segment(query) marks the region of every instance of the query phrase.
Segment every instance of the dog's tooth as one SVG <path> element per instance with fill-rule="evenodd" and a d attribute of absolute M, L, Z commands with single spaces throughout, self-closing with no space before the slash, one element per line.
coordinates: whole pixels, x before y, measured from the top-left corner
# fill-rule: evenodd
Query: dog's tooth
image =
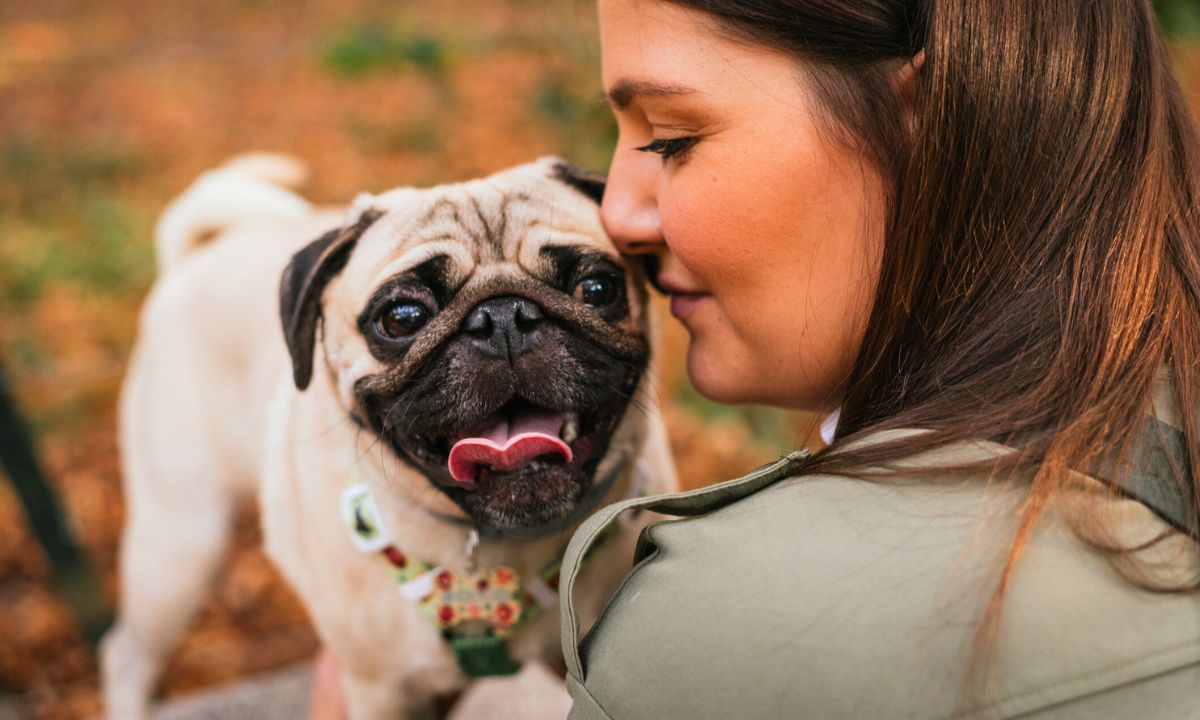
<path fill-rule="evenodd" d="M 578 436 L 578 417 L 576 413 L 570 412 L 565 415 L 562 432 L 562 440 L 567 443 L 573 442 Z"/>

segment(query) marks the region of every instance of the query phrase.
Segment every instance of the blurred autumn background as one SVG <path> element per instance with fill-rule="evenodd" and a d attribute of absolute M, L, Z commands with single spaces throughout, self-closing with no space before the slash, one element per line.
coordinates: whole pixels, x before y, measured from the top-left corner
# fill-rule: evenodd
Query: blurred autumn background
<path fill-rule="evenodd" d="M 6 0 L 0 8 L 0 361 L 71 530 L 100 572 L 107 598 L 112 601 L 122 503 L 115 437 L 115 402 L 140 303 L 153 279 L 152 229 L 157 213 L 199 173 L 242 151 L 269 150 L 294 154 L 312 167 L 308 198 L 336 205 L 365 190 L 466 179 L 553 152 L 598 171 L 605 169 L 615 130 L 599 93 L 597 40 L 592 0 L 301 0 L 220 0 L 147 3 L 130 0 Z M 0 699 L 34 718 L 91 717 L 100 711 L 95 662 L 71 614 L 52 586 L 50 566 L 9 483 L 0 480 Z M 167 670 L 165 693 L 175 695 L 308 658 L 316 645 L 304 615 L 259 548 L 253 510 L 240 520 L 234 551 L 201 618 Z M 694 485 L 730 477 L 808 441 L 814 418 L 758 408 L 722 408 L 699 399 L 682 373 L 683 333 L 663 312 L 662 390 L 681 476 Z M 1200 48 L 1187 40 L 1188 30 L 1200 30 L 1200 0 L 1179 0 L 1159 7 L 1175 36 L 1177 66 L 1194 99 L 1200 96 Z"/>

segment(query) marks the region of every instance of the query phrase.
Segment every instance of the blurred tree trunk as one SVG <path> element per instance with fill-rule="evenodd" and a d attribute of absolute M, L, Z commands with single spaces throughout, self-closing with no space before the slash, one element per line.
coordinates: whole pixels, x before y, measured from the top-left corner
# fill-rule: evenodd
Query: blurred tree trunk
<path fill-rule="evenodd" d="M 0 466 L 5 470 L 16 490 L 35 536 L 48 556 L 53 568 L 56 589 L 73 612 L 83 634 L 94 645 L 110 621 L 110 611 L 101 593 L 96 573 L 77 543 L 66 522 L 57 497 L 48 483 L 35 454 L 31 437 L 17 410 L 1 366 L 0 369 Z"/>

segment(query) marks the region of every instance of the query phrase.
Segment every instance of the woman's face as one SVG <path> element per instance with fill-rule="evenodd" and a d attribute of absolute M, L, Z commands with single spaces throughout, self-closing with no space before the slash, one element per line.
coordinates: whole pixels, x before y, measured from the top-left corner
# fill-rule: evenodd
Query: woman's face
<path fill-rule="evenodd" d="M 875 290 L 884 228 L 884 195 L 882 179 L 866 158 L 830 139 L 819 123 L 819 109 L 795 57 L 726 39 L 707 15 L 657 0 L 599 0 L 604 84 L 620 130 L 602 208 L 603 223 L 623 253 L 657 255 L 659 284 L 671 294 L 671 311 L 689 330 L 688 373 L 699 391 L 716 402 L 752 402 L 814 410 L 835 407 L 861 341 Z"/>

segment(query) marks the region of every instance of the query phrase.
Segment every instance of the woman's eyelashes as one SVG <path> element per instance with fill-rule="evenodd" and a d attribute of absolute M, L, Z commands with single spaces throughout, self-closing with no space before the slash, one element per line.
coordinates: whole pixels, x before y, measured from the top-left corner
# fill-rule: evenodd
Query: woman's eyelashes
<path fill-rule="evenodd" d="M 698 142 L 699 138 L 692 136 L 666 139 L 654 139 L 648 144 L 633 149 L 642 152 L 651 152 L 661 155 L 664 161 L 674 158 L 678 159 Z"/>

